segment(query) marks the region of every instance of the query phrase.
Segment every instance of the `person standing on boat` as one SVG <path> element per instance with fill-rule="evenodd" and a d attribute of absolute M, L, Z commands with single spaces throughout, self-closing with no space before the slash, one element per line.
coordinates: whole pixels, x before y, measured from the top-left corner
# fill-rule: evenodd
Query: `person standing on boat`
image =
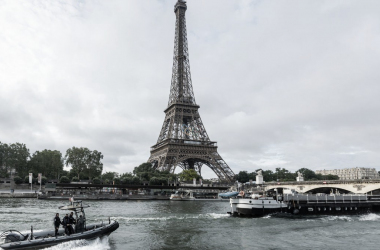
<path fill-rule="evenodd" d="M 63 219 L 62 224 L 65 229 L 65 234 L 69 236 L 70 236 L 71 232 L 69 228 L 70 224 L 70 220 L 68 214 L 66 214 L 66 215 Z"/>
<path fill-rule="evenodd" d="M 58 234 L 59 227 L 62 223 L 59 216 L 59 213 L 56 213 L 56 217 L 55 215 L 54 219 L 55 235 L 56 237 Z"/>
<path fill-rule="evenodd" d="M 84 229 L 84 219 L 82 215 L 80 215 L 79 219 L 77 221 L 76 228 L 76 232 L 79 233 L 79 232 L 83 233 Z"/>
<path fill-rule="evenodd" d="M 76 222 L 76 221 L 73 216 L 73 212 L 71 212 L 69 218 L 69 224 L 70 224 L 69 226 L 70 234 L 73 234 L 74 233 L 74 229 L 72 225 L 77 223 Z"/>

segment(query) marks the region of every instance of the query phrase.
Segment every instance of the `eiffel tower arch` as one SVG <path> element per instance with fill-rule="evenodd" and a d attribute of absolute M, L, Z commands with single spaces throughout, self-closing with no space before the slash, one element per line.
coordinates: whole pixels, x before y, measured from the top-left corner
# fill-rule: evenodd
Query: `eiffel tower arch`
<path fill-rule="evenodd" d="M 198 110 L 200 106 L 196 104 L 191 79 L 186 26 L 185 14 L 187 6 L 185 1 L 179 0 L 175 5 L 174 10 L 176 17 L 174 50 L 172 74 L 172 78 L 168 105 L 165 111 L 165 119 L 156 144 L 151 147 L 151 154 L 148 162 L 152 163 L 154 168 L 160 170 L 165 170 L 174 172 L 176 167 L 184 169 L 195 169 L 200 175 L 202 166 L 205 165 L 213 170 L 220 179 L 231 181 L 234 179 L 234 174 L 227 164 L 222 158 L 217 151 L 217 143 L 210 140 L 202 121 Z"/>

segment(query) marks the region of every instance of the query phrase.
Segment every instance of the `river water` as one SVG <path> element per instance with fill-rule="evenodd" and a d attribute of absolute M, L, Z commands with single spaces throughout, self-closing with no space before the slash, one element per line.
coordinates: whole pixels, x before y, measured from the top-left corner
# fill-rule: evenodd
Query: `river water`
<path fill-rule="evenodd" d="M 293 249 L 380 249 L 380 214 L 371 214 L 347 216 L 296 216 L 272 215 L 261 218 L 239 218 L 231 217 L 225 213 L 230 210 L 228 202 L 202 201 L 103 201 L 86 201 L 85 203 L 92 206 L 85 211 L 89 222 L 107 220 L 109 216 L 120 223 L 120 227 L 108 237 L 91 241 L 83 241 L 69 242 L 48 249 L 76 250 L 125 249 Z M 0 199 L 0 232 L 9 229 L 24 231 L 34 225 L 35 230 L 53 227 L 52 222 L 56 212 L 61 212 L 56 208 L 69 202 L 61 201 L 26 199 Z"/>

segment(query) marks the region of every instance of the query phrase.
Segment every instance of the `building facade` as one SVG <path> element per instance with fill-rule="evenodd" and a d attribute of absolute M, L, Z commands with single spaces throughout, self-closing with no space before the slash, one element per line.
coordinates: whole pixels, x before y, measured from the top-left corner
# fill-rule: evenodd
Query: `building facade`
<path fill-rule="evenodd" d="M 336 175 L 338 176 L 340 180 L 345 180 L 366 179 L 375 179 L 379 178 L 379 174 L 375 168 L 364 168 L 356 167 L 354 168 L 337 169 L 331 170 L 316 170 L 315 172 L 316 174 L 329 175 Z"/>

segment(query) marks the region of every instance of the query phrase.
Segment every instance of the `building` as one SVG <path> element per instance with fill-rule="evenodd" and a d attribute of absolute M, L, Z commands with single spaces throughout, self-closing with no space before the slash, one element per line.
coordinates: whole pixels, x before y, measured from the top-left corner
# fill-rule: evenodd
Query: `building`
<path fill-rule="evenodd" d="M 315 172 L 316 174 L 327 175 L 336 175 L 338 176 L 340 180 L 345 180 L 366 179 L 375 179 L 379 178 L 379 174 L 375 168 L 362 168 L 356 167 L 354 168 L 337 169 L 331 170 L 316 170 Z"/>

